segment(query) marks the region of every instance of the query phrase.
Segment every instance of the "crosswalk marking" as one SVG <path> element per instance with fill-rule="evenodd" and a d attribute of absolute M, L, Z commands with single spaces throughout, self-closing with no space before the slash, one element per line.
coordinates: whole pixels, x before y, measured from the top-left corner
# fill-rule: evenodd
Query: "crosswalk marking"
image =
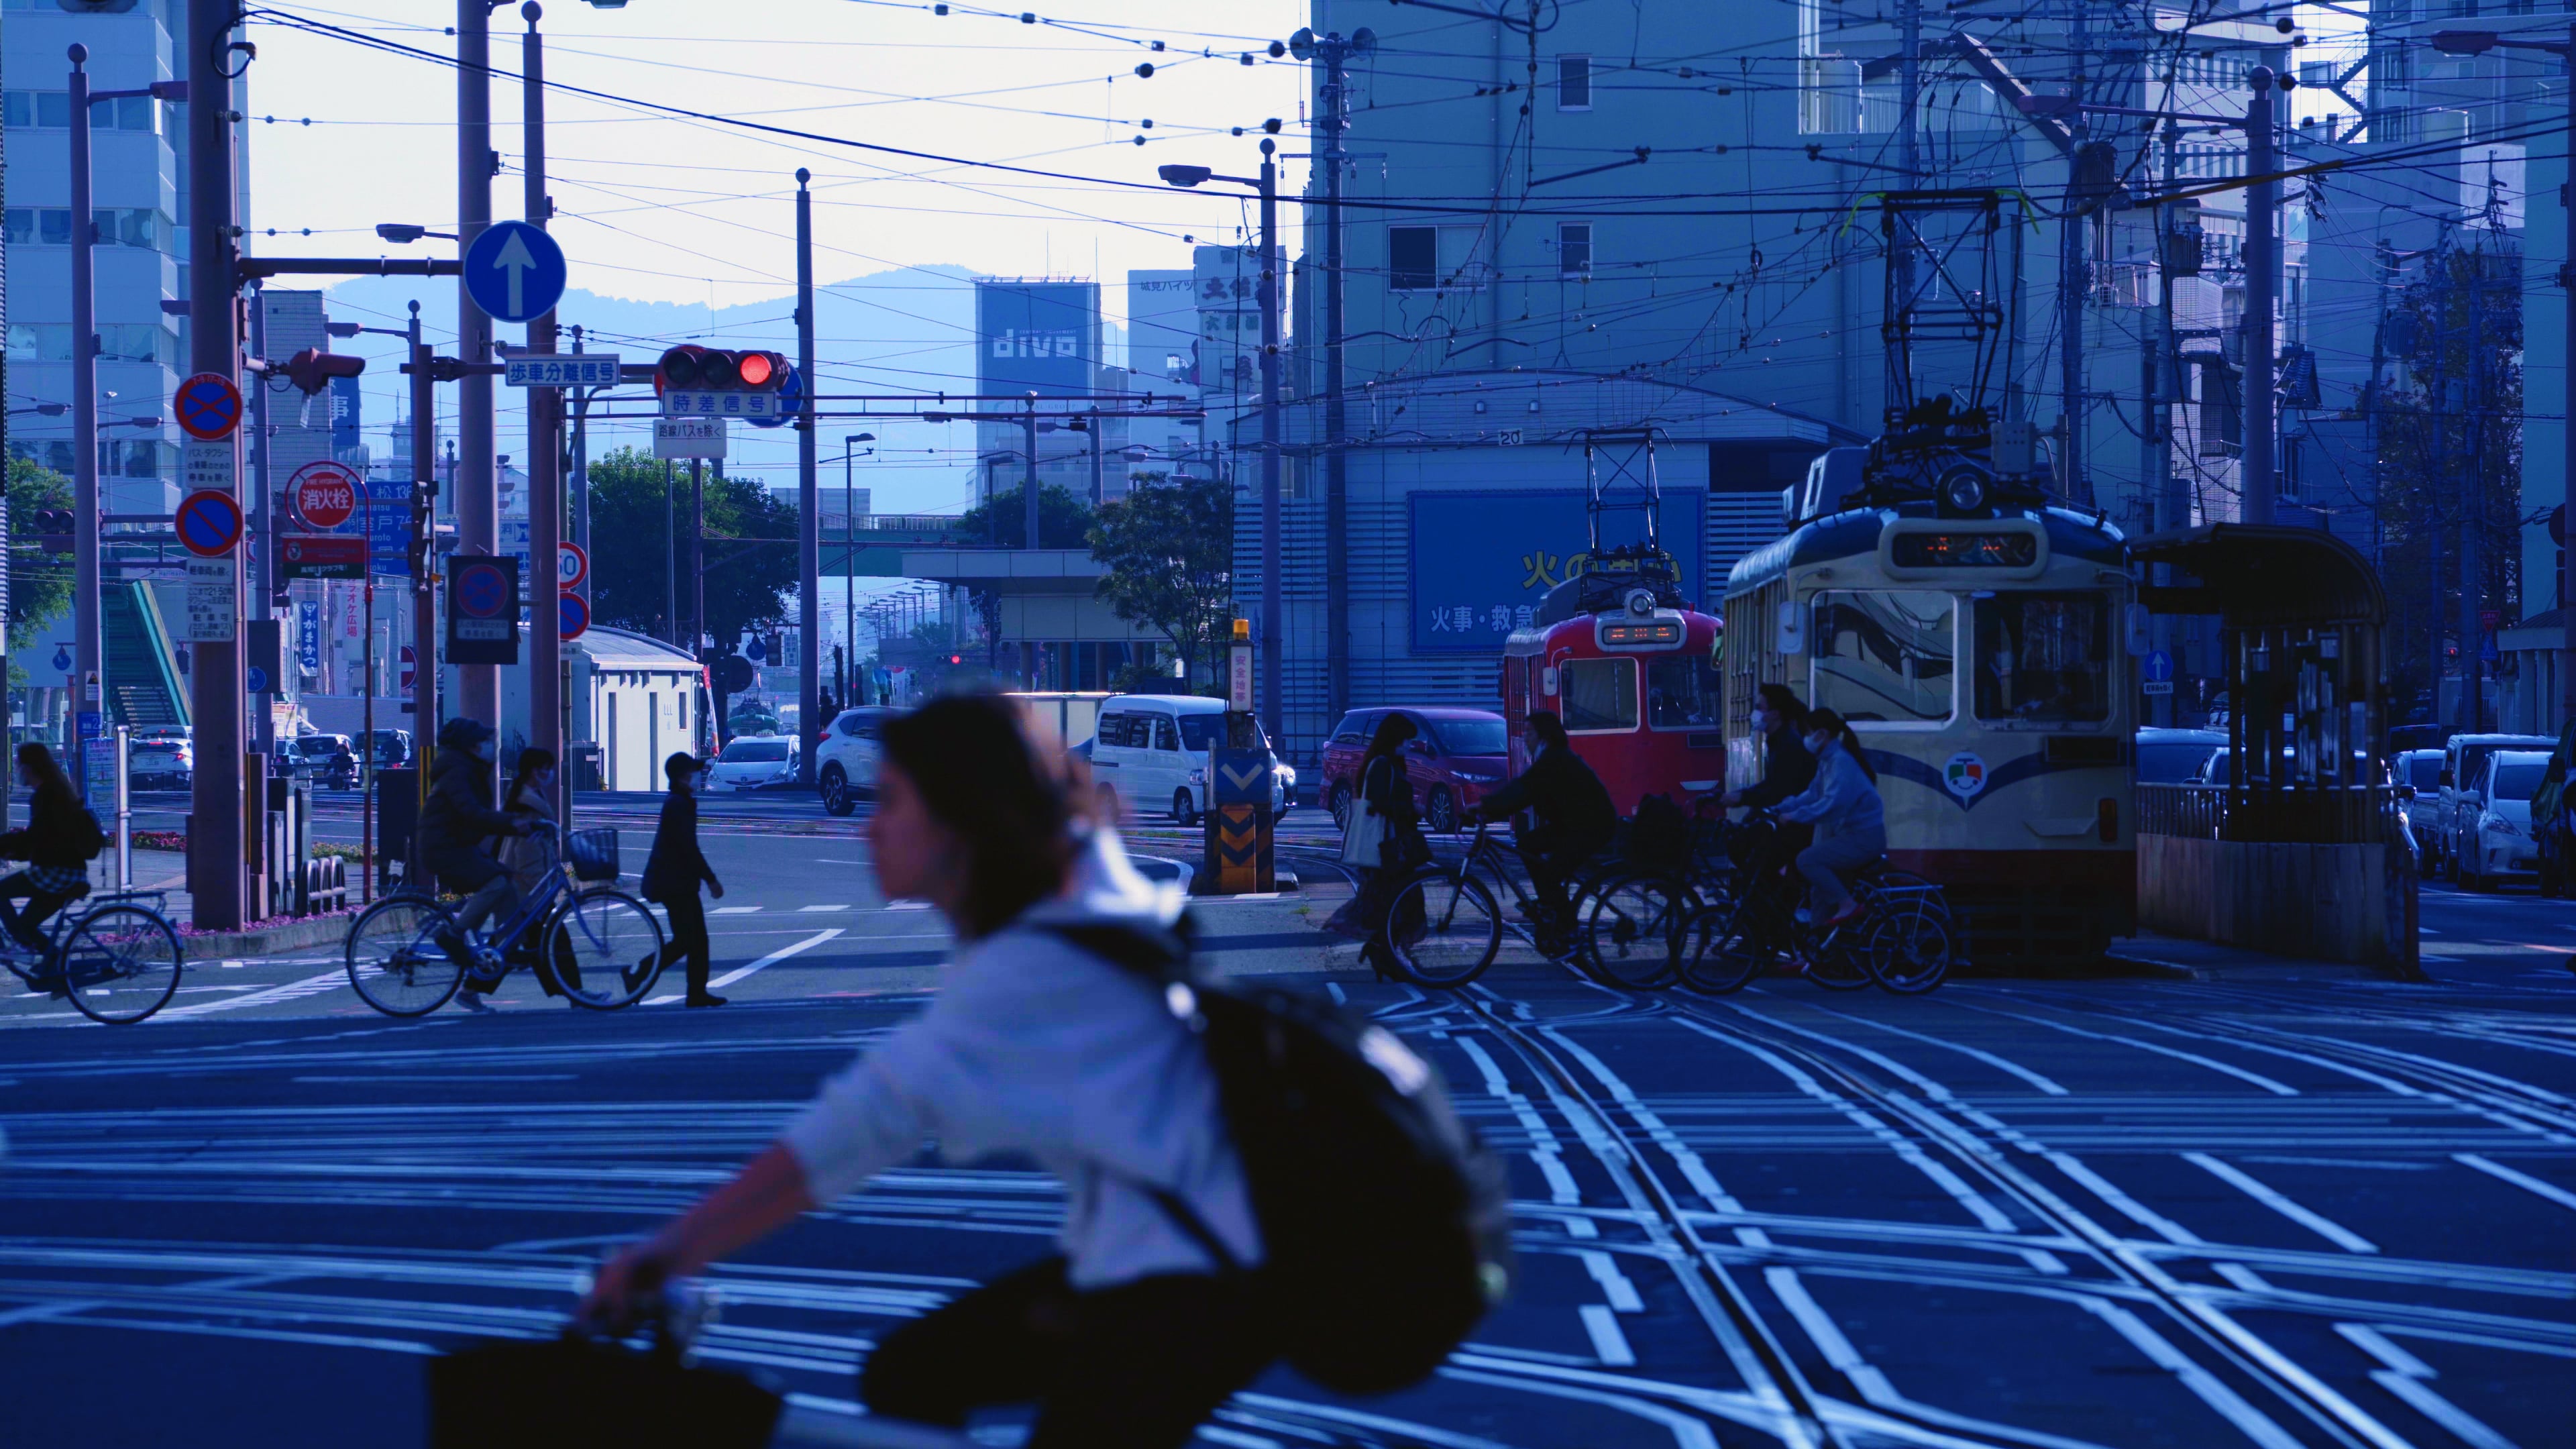
<path fill-rule="evenodd" d="M 845 904 L 814 904 L 798 907 L 800 913 L 826 913 L 847 911 L 852 908 Z"/>
<path fill-rule="evenodd" d="M 299 999 L 332 989 L 348 979 L 342 969 L 334 970 L 257 992 L 166 1009 L 149 1019 L 159 1021 L 203 1015 L 254 1005 L 271 1005 Z"/>

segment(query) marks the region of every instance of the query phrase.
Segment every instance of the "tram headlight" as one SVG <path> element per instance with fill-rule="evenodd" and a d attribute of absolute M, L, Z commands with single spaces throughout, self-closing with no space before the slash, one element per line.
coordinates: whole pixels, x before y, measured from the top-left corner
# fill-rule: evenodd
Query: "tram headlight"
<path fill-rule="evenodd" d="M 1984 475 L 1975 468 L 1963 466 L 1949 471 L 1939 480 L 1938 493 L 1943 503 L 1955 512 L 1970 513 L 1980 510 L 1986 502 L 1987 483 Z"/>

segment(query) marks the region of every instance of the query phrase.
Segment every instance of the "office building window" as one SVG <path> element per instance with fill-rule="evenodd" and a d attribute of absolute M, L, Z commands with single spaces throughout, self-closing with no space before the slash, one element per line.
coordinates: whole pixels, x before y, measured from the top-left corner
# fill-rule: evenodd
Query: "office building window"
<path fill-rule="evenodd" d="M 1587 111 L 1592 109 L 1592 57 L 1588 55 L 1564 55 L 1557 60 L 1558 82 L 1557 109 L 1561 111 Z"/>
<path fill-rule="evenodd" d="M 1592 273 L 1593 243 L 1593 225 L 1586 223 L 1560 223 L 1558 229 L 1558 258 L 1560 275 L 1564 277 L 1587 277 Z"/>
<path fill-rule="evenodd" d="M 1431 226 L 1390 226 L 1388 230 L 1389 286 L 1392 290 L 1430 290 L 1438 283 L 1439 228 Z"/>
<path fill-rule="evenodd" d="M 96 244 L 166 250 L 171 248 L 173 225 L 167 216 L 151 208 L 100 208 L 93 211 Z M 6 240 L 13 245 L 69 245 L 73 239 L 72 215 L 68 208 L 11 208 L 5 211 Z"/>
<path fill-rule="evenodd" d="M 68 91 L 10 90 L 0 94 L 0 117 L 9 128 L 68 128 L 70 99 Z M 148 97 L 126 97 L 92 102 L 91 119 L 92 129 L 152 133 L 161 130 L 162 106 Z"/>

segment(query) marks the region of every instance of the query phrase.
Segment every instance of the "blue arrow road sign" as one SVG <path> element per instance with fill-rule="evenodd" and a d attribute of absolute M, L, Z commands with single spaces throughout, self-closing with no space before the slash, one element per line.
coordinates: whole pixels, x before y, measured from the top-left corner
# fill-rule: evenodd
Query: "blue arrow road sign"
<path fill-rule="evenodd" d="M 2142 670 L 2143 678 L 2149 682 L 2167 682 L 2173 678 L 2173 662 L 2169 651 L 2157 650 L 2150 653 L 2145 659 Z"/>
<path fill-rule="evenodd" d="M 67 648 L 58 647 L 52 661 L 53 666 L 56 670 L 68 672 L 72 667 L 73 662 Z"/>
<path fill-rule="evenodd" d="M 552 310 L 565 290 L 568 268 L 560 246 L 539 228 L 520 220 L 493 223 L 468 247 L 462 262 L 463 281 L 472 300 L 494 321 L 523 324 Z"/>

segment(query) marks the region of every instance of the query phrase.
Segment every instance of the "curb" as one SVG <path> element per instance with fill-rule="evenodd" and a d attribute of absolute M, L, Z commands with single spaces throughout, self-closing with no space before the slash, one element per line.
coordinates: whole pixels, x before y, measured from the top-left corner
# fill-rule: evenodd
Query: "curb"
<path fill-rule="evenodd" d="M 239 931 L 190 933 L 181 935 L 181 948 L 190 959 L 220 959 L 264 955 L 342 941 L 357 911 L 351 910 L 295 919 Z"/>

